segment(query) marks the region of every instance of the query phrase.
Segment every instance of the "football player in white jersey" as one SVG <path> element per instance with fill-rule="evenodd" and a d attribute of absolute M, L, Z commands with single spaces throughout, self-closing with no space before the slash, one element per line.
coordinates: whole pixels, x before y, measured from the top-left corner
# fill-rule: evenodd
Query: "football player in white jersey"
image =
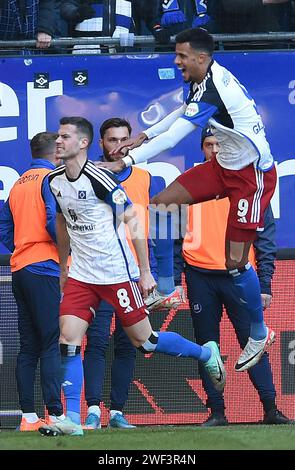
<path fill-rule="evenodd" d="M 176 37 L 176 52 L 175 63 L 182 74 L 184 81 L 190 83 L 189 94 L 184 104 L 153 126 L 116 148 L 114 152 L 129 150 L 127 155 L 121 161 L 103 165 L 114 171 L 120 171 L 123 167 L 142 162 L 174 146 L 198 126 L 203 128 L 208 122 L 220 145 L 220 150 L 216 158 L 190 169 L 181 175 L 162 192 L 152 199 L 152 203 L 171 207 L 171 205 L 192 204 L 216 198 L 230 197 L 230 208 L 225 245 L 226 259 L 226 266 L 236 288 L 237 296 L 243 305 L 247 305 L 251 322 L 250 337 L 235 366 L 236 371 L 244 371 L 257 363 L 266 349 L 275 340 L 275 333 L 264 324 L 258 277 L 248 261 L 249 248 L 256 235 L 256 230 L 263 230 L 263 216 L 273 194 L 276 183 L 276 172 L 272 155 L 265 135 L 263 123 L 254 101 L 245 88 L 230 71 L 220 65 L 213 59 L 214 45 L 213 37 L 203 28 L 193 28 L 181 32 Z M 150 139 L 144 146 L 140 144 Z"/>
<path fill-rule="evenodd" d="M 85 333 L 102 299 L 112 304 L 126 333 L 134 346 L 144 353 L 159 352 L 179 357 L 191 357 L 203 362 L 217 390 L 223 390 L 225 382 L 225 372 L 217 344 L 211 340 L 202 346 L 185 339 L 175 332 L 153 332 L 143 300 L 155 287 L 155 282 L 151 274 L 148 259 L 145 235 L 130 201 L 119 183 L 110 171 L 96 168 L 87 158 L 87 150 L 93 139 L 93 128 L 91 123 L 84 118 L 78 117 L 65 117 L 60 120 L 59 136 L 57 140 L 57 155 L 64 161 L 64 165 L 50 174 L 49 182 L 57 203 L 57 243 L 60 261 L 61 274 L 60 283 L 62 298 L 60 309 L 60 347 L 64 374 L 63 384 L 67 405 L 67 419 L 56 418 L 55 424 L 42 426 L 39 430 L 42 434 L 49 435 L 67 434 L 72 435 L 83 435 L 81 424 L 72 420 L 79 417 L 80 401 L 72 397 L 80 397 L 83 378 L 82 362 L 80 353 L 81 343 Z M 118 222 L 123 221 L 128 224 L 138 261 L 138 268 L 127 242 L 123 224 Z M 71 249 L 72 262 L 68 273 L 67 260 Z"/>
<path fill-rule="evenodd" d="M 87 341 L 83 360 L 85 398 L 88 408 L 85 428 L 89 430 L 101 428 L 101 413 L 100 404 L 102 399 L 106 360 L 106 353 L 110 340 L 110 328 L 114 310 L 113 306 L 103 301 L 100 305 L 91 324 L 87 330 Z M 118 317 L 116 317 L 114 334 L 114 356 L 111 367 L 110 416 L 108 427 L 130 429 L 136 426 L 131 425 L 123 414 L 123 410 L 128 398 L 129 388 L 134 374 L 136 355 L 136 350 L 124 332 Z M 159 254 L 158 258 L 154 255 L 153 246 L 149 239 L 148 242 L 151 271 L 157 282 L 157 288 L 145 300 L 148 310 L 167 308 L 167 309 L 176 308 L 182 301 L 181 290 L 175 289 L 173 273 L 173 237 L 167 237 L 159 242 L 157 248 Z M 151 197 L 163 189 L 163 185 L 146 170 L 135 167 L 129 167 L 116 175 L 118 180 L 137 209 L 137 214 L 142 216 L 143 223 L 146 227 L 146 235 L 148 238 L 148 205 Z M 129 138 L 132 131 L 130 123 L 126 120 L 118 117 L 113 117 L 104 121 L 100 127 L 100 138 L 99 142 L 102 153 L 100 160 L 111 161 L 122 157 L 122 155 L 110 156 L 109 152 L 120 143 Z M 167 213 L 164 213 L 165 218 L 164 222 L 166 227 Z M 157 258 L 157 264 L 153 259 Z"/>

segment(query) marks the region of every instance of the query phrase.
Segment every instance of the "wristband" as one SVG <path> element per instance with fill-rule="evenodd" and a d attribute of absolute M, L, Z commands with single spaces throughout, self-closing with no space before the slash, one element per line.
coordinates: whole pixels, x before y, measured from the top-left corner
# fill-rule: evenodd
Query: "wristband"
<path fill-rule="evenodd" d="M 133 165 L 134 164 L 135 164 L 134 160 L 130 155 L 126 155 L 126 156 L 122 158 L 122 160 L 125 164 L 126 168 L 127 168 Z"/>

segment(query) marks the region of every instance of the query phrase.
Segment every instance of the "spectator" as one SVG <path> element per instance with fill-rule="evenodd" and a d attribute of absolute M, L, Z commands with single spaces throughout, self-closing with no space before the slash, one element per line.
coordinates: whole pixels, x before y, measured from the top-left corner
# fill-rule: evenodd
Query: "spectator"
<path fill-rule="evenodd" d="M 244 33 L 255 33 L 277 31 L 285 31 L 289 30 L 291 2 L 287 0 L 209 0 L 208 5 L 208 10 L 212 18 L 214 25 L 213 33 L 233 33 L 237 34 Z M 287 16 L 288 21 L 285 20 Z"/>
<path fill-rule="evenodd" d="M 134 32 L 137 36 L 146 34 L 150 33 L 154 36 L 157 43 L 164 45 L 170 43 L 170 35 L 168 29 L 162 26 L 160 20 L 160 14 L 158 4 L 158 0 L 152 0 L 148 1 L 142 0 L 132 0 L 132 16 L 134 24 Z"/>
<path fill-rule="evenodd" d="M 218 247 L 224 244 L 226 224 L 229 208 L 229 199 L 225 199 L 209 201 L 196 205 L 190 206 L 188 212 L 188 229 L 183 242 L 183 255 L 185 262 L 185 274 L 188 291 L 188 295 L 195 338 L 199 344 L 212 340 L 220 342 L 220 324 L 224 305 L 228 316 L 233 326 L 241 348 L 246 344 L 250 329 L 250 322 L 248 313 L 232 288 L 225 266 L 225 260 Z M 256 260 L 261 292 L 261 297 L 264 309 L 269 307 L 272 299 L 271 290 L 271 280 L 275 269 L 274 262 L 276 253 L 275 234 L 275 223 L 270 205 L 266 211 L 264 232 L 258 232 L 254 245 L 250 252 L 250 259 L 254 265 Z M 248 371 L 251 381 L 258 393 L 264 409 L 263 424 L 291 424 L 290 420 L 277 409 L 275 401 L 276 394 L 270 365 L 267 353 L 264 353 L 259 363 Z M 202 425 L 206 427 L 217 426 L 223 426 L 228 424 L 225 414 L 225 406 L 223 394 L 217 391 L 211 386 L 209 378 L 201 363 L 199 369 L 203 386 L 207 395 L 207 406 L 211 412 L 208 418 Z M 206 161 L 216 157 L 219 150 L 217 139 L 211 133 L 209 128 L 204 128 L 201 140 L 201 147 L 204 153 Z M 176 284 L 181 283 L 181 252 L 176 250 Z"/>
<path fill-rule="evenodd" d="M 20 431 L 36 431 L 42 423 L 35 411 L 34 398 L 34 384 L 38 360 L 40 360 L 41 386 L 44 401 L 52 423 L 57 415 L 63 419 L 60 397 L 60 370 L 61 366 L 58 340 L 59 336 L 59 303 L 60 303 L 58 254 L 55 244 L 55 201 L 49 188 L 47 176 L 59 163 L 55 155 L 57 134 L 43 132 L 34 136 L 30 143 L 33 160 L 30 169 L 23 174 L 14 185 L 0 215 L 0 239 L 11 252 L 12 289 L 17 304 L 18 314 L 18 327 L 20 338 L 20 349 L 17 359 L 16 371 L 17 385 L 22 416 Z"/>
<path fill-rule="evenodd" d="M 61 9 L 61 15 L 68 23 L 70 28 L 70 32 L 77 36 L 113 36 L 118 37 L 120 33 L 125 33 L 129 32 L 132 24 L 131 9 L 131 0 L 117 0 L 111 4 L 111 11 L 106 11 L 106 6 L 103 0 L 98 1 L 92 0 L 66 0 L 62 2 Z"/>
<path fill-rule="evenodd" d="M 132 23 L 131 0 L 117 0 L 109 4 L 110 10 L 104 1 L 80 0 L 65 0 L 61 6 L 61 16 L 68 22 L 70 35 L 77 37 L 89 37 L 110 36 L 118 39 L 122 35 L 128 35 L 132 27 Z M 102 51 L 110 52 L 108 46 L 92 45 L 78 45 L 74 47 L 74 53 L 80 53 L 91 52 L 99 53 Z"/>
<path fill-rule="evenodd" d="M 23 40 L 36 38 L 36 47 L 39 49 L 46 49 L 50 47 L 52 38 L 56 32 L 57 0 L 9 0 L 6 2 L 2 2 L 0 13 L 0 40 Z"/>
<path fill-rule="evenodd" d="M 157 0 L 152 0 L 148 2 L 141 0 L 118 0 L 111 4 L 111 10 L 107 9 L 103 1 L 79 0 L 68 0 L 63 2 L 61 9 L 62 17 L 68 21 L 70 34 L 74 36 L 94 37 L 95 36 L 112 36 L 114 39 L 123 36 L 121 43 L 131 33 L 138 35 L 143 34 L 143 28 L 153 34 L 158 43 L 165 44 L 169 42 L 170 38 L 169 33 L 165 29 L 161 27 L 158 17 L 157 6 Z M 109 51 L 108 47 L 88 45 L 86 46 L 76 46 L 74 50 L 82 52 L 86 50 L 99 52 L 103 50 Z"/>
<path fill-rule="evenodd" d="M 159 14 L 161 18 L 161 25 L 168 30 L 171 35 L 177 34 L 181 31 L 190 27 L 207 27 L 210 22 L 210 17 L 207 11 L 207 0 L 165 0 L 159 2 Z"/>
<path fill-rule="evenodd" d="M 93 139 L 93 128 L 90 122 L 81 117 L 65 117 L 60 120 L 59 136 L 57 140 L 58 157 L 64 160 L 65 165 L 50 175 L 50 186 L 56 198 L 59 212 L 57 216 L 57 240 L 61 271 L 60 285 L 63 296 L 60 308 L 60 317 L 61 331 L 60 342 L 64 372 L 65 395 L 67 402 L 67 420 L 60 421 L 51 426 L 43 426 L 38 429 L 42 434 L 49 435 L 67 434 L 72 435 L 82 435 L 83 431 L 80 424 L 80 396 L 83 374 L 80 352 L 81 342 L 93 317 L 93 313 L 98 307 L 101 300 L 106 300 L 112 304 L 126 333 L 134 346 L 143 353 L 162 353 L 174 356 L 191 357 L 204 362 L 216 387 L 223 390 L 225 379 L 225 371 L 216 345 L 213 341 L 201 347 L 172 332 L 153 332 L 141 294 L 145 298 L 155 288 L 155 282 L 150 272 L 144 231 L 123 189 L 113 175 L 105 169 L 97 169 L 87 158 L 87 150 Z M 127 243 L 124 227 L 119 223 L 125 220 L 128 225 L 138 261 L 138 268 Z M 68 274 L 66 263 L 71 245 L 72 261 Z M 68 385 L 72 386 L 71 391 L 67 394 Z M 78 398 L 74 402 L 73 395 Z M 134 282 L 139 276 L 138 283 Z"/>

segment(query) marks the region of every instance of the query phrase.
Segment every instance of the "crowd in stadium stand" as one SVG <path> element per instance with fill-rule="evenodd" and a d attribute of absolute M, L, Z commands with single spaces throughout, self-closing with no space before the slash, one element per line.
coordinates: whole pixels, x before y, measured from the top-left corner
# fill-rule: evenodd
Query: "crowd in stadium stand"
<path fill-rule="evenodd" d="M 17 40 L 32 39 L 36 38 L 36 47 L 44 49 L 50 46 L 52 37 L 56 35 L 56 16 L 58 13 L 58 7 L 55 0 L 1 0 L 0 5 L 0 40 Z"/>
<path fill-rule="evenodd" d="M 143 0 L 136 0 L 126 1 L 118 0 L 111 2 L 112 6 L 111 15 L 106 14 L 104 10 L 104 4 L 109 2 L 91 0 L 70 0 L 62 2 L 61 15 L 70 25 L 70 35 L 95 35 L 99 34 L 116 37 L 122 33 L 133 32 L 137 35 L 152 33 L 158 43 L 168 43 L 169 37 L 189 27 L 200 26 L 206 27 L 211 33 L 249 33 L 275 31 L 288 31 L 292 29 L 292 14 L 294 10 L 295 2 L 291 0 L 209 0 L 205 2 L 200 0 L 151 0 L 147 2 Z"/>
<path fill-rule="evenodd" d="M 242 33 L 255 33 L 287 31 L 294 31 L 295 23 L 295 0 L 139 0 L 0 0 L 0 40 L 13 40 L 36 39 L 36 49 L 45 49 L 50 48 L 52 38 L 65 37 L 84 37 L 103 36 L 117 38 L 131 34 L 140 35 L 154 35 L 157 44 L 162 45 L 169 44 L 170 37 L 187 28 L 197 26 L 205 27 L 209 32 L 219 34 Z M 113 52 L 107 48 L 102 48 L 102 52 Z M 100 46 L 95 46 L 97 52 Z"/>

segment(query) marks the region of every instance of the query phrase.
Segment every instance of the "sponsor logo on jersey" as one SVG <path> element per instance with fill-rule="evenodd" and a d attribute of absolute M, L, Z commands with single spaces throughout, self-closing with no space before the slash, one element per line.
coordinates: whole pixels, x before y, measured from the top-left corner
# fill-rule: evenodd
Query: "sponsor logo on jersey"
<path fill-rule="evenodd" d="M 68 221 L 66 221 L 66 224 L 69 229 L 73 231 L 83 232 L 87 232 L 92 231 L 96 229 L 96 225 L 94 224 L 80 224 L 82 225 L 74 224 L 74 225 L 72 224 Z"/>
<path fill-rule="evenodd" d="M 71 218 L 75 223 L 78 219 L 77 215 L 73 209 L 68 208 L 68 212 Z"/>
<path fill-rule="evenodd" d="M 199 107 L 197 103 L 193 102 L 187 106 L 185 113 L 186 116 L 190 117 L 194 116 L 198 113 L 199 109 Z"/>
<path fill-rule="evenodd" d="M 113 203 L 118 204 L 123 204 L 127 201 L 127 197 L 124 191 L 123 190 L 119 188 L 114 191 L 112 195 L 112 199 Z"/>

